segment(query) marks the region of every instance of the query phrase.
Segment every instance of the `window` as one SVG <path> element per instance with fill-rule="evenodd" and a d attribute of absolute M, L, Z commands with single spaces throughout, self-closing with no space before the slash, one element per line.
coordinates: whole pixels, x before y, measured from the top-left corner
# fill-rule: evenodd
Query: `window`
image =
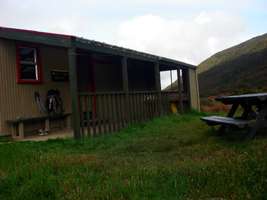
<path fill-rule="evenodd" d="M 18 47 L 17 48 L 17 82 L 20 83 L 40 83 L 41 81 L 41 69 L 38 56 L 38 49 L 34 47 L 20 46 Z"/>

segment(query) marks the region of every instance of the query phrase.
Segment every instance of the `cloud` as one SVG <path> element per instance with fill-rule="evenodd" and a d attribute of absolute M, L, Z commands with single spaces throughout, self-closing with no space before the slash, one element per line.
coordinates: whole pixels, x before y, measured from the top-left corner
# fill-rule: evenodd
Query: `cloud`
<path fill-rule="evenodd" d="M 231 46 L 243 40 L 243 33 L 246 27 L 241 18 L 237 16 L 222 12 L 200 12 L 199 14 L 193 17 L 185 19 L 169 19 L 154 15 L 149 15 L 139 16 L 123 22 L 120 25 L 117 32 L 117 44 L 123 46 L 175 59 L 194 64 L 198 64 L 205 59 L 215 53 Z M 169 84 L 169 73 L 162 74 L 162 86 L 163 88 Z"/>
<path fill-rule="evenodd" d="M 199 63 L 216 52 L 245 40 L 248 39 L 248 32 L 254 36 L 260 32 L 265 32 L 264 19 L 256 18 L 255 13 L 264 13 L 259 16 L 265 16 L 265 10 L 266 4 L 264 0 L 166 0 L 78 0 L 74 1 L 70 0 L 48 0 L 44 1 L 28 0 L 22 1 L 18 0 L 0 1 L 0 2 L 0 26 L 4 26 L 11 27 L 69 34 L 75 35 L 111 43 L 176 59 L 194 64 Z M 251 24 L 255 24 L 254 28 Z"/>
<path fill-rule="evenodd" d="M 117 43 L 120 45 L 168 57 L 177 59 L 195 64 L 197 64 L 212 54 L 218 51 L 228 47 L 241 41 L 241 36 L 245 29 L 245 25 L 240 17 L 221 12 L 202 12 L 197 15 L 188 19 L 169 19 L 154 15 L 149 15 L 139 16 L 123 22 L 120 25 L 117 32 Z"/>

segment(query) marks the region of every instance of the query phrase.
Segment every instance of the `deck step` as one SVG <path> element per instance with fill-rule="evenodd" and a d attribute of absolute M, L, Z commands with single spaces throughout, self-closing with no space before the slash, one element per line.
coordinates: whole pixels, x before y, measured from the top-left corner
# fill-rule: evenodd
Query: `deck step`
<path fill-rule="evenodd" d="M 224 125 L 235 126 L 239 128 L 244 128 L 248 126 L 251 122 L 251 120 L 246 120 L 233 118 L 229 117 L 215 116 L 211 116 L 207 117 L 202 117 L 201 120 L 205 121 L 208 125 L 212 126 L 217 125 Z"/>

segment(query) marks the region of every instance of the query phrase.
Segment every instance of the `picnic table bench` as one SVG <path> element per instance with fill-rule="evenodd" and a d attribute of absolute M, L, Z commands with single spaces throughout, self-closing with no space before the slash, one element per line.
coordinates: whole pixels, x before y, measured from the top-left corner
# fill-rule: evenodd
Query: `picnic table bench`
<path fill-rule="evenodd" d="M 253 138 L 260 129 L 266 127 L 267 123 L 267 93 L 256 93 L 254 94 L 247 94 L 241 95 L 227 96 L 217 97 L 215 100 L 219 101 L 227 105 L 232 105 L 226 117 L 218 116 L 214 116 L 204 117 L 200 118 L 209 125 L 212 126 L 221 125 L 220 129 L 219 129 L 222 134 L 226 129 L 230 127 L 244 128 L 248 128 L 248 137 Z M 241 116 L 236 117 L 235 115 L 238 107 L 242 108 Z"/>

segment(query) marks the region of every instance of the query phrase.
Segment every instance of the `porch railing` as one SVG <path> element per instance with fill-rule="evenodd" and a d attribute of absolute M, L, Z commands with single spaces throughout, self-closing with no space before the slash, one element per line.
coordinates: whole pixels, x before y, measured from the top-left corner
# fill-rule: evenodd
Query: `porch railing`
<path fill-rule="evenodd" d="M 167 114 L 171 113 L 170 106 L 170 98 L 178 98 L 173 92 L 173 97 L 171 97 L 170 92 L 161 92 L 161 98 L 159 98 L 159 93 L 155 91 L 147 91 L 145 92 L 132 92 L 128 93 L 120 92 L 111 92 L 83 93 L 79 93 L 79 107 L 81 123 L 81 131 L 84 136 L 92 136 L 104 133 L 108 133 L 117 131 L 129 125 L 130 124 L 147 121 L 162 114 L 166 115 Z"/>

